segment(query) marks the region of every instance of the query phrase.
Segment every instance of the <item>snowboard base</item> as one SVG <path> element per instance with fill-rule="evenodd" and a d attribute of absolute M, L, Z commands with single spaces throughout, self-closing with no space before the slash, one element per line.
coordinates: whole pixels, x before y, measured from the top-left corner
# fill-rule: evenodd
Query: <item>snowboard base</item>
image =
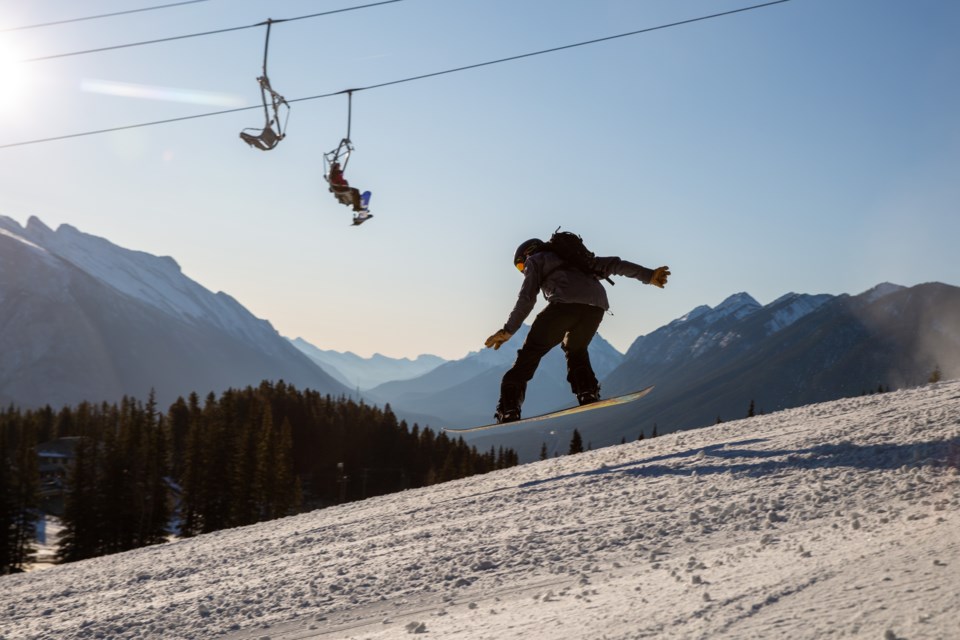
<path fill-rule="evenodd" d="M 629 403 L 644 397 L 652 391 L 655 386 L 651 385 L 641 390 L 627 394 L 597 401 L 586 405 L 577 406 L 548 413 L 507 423 L 495 423 L 479 426 L 460 428 L 444 428 L 443 431 L 453 433 L 463 433 L 504 427 L 508 427 L 552 419 Z"/>

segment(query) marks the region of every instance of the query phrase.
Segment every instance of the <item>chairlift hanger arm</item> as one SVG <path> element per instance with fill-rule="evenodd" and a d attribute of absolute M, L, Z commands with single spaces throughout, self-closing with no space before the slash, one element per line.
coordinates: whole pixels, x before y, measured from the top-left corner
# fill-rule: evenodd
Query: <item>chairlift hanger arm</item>
<path fill-rule="evenodd" d="M 351 136 L 352 112 L 352 96 L 353 90 L 347 90 L 348 102 L 348 123 L 346 139 L 349 141 Z"/>
<path fill-rule="evenodd" d="M 272 18 L 263 23 L 267 28 L 265 39 L 262 68 L 263 74 L 257 79 L 261 90 L 261 96 L 264 113 L 265 123 L 261 133 L 254 135 L 245 130 L 240 134 L 241 138 L 249 144 L 262 150 L 269 150 L 275 147 L 277 143 L 285 137 L 290 108 L 289 104 L 283 96 L 273 90 L 267 73 L 271 27 L 274 21 Z M 281 118 L 281 106 L 286 106 L 286 118 Z"/>
<path fill-rule="evenodd" d="M 265 44 L 264 48 L 263 65 L 262 65 L 264 77 L 267 77 L 267 66 L 269 46 L 271 27 L 274 21 L 269 17 L 265 23 L 267 28 L 266 31 Z"/>

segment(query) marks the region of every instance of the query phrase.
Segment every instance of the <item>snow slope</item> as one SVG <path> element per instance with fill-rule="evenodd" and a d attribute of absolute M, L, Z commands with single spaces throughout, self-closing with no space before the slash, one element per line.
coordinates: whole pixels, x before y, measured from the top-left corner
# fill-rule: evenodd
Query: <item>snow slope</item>
<path fill-rule="evenodd" d="M 419 633 L 443 639 L 726 638 L 958 638 L 960 627 L 960 380 L 921 388 L 814 405 L 522 466 L 501 472 L 29 574 L 0 578 L 0 638 L 270 638 L 402 638 Z"/>

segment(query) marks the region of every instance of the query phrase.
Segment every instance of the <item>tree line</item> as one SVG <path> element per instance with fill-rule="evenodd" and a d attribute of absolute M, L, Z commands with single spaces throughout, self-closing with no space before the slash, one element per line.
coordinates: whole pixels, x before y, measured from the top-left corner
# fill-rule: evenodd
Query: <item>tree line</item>
<path fill-rule="evenodd" d="M 178 398 L 165 413 L 158 410 L 152 395 L 145 403 L 128 397 L 115 404 L 85 403 L 55 411 L 49 407 L 25 411 L 10 407 L 0 414 L 0 574 L 20 570 L 32 560 L 35 525 L 41 512 L 41 494 L 50 490 L 49 479 L 41 479 L 37 461 L 37 444 L 64 438 L 75 439 L 74 457 L 62 485 L 63 506 L 57 560 L 68 562 L 160 543 L 175 535 L 185 537 L 259 522 L 340 503 L 469 476 L 519 464 L 514 450 L 479 451 L 462 440 L 399 420 L 387 404 L 383 409 L 344 397 L 337 398 L 279 383 L 262 382 L 259 386 L 228 390 L 219 396 Z"/>

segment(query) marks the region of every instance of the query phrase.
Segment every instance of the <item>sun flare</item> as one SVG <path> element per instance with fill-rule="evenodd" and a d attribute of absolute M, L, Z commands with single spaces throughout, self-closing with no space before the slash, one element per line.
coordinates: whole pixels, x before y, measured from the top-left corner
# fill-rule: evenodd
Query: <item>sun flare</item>
<path fill-rule="evenodd" d="M 11 47 L 5 43 L 0 42 L 0 116 L 7 116 L 15 113 L 19 105 L 23 100 L 26 83 L 26 75 L 24 65 Z"/>

